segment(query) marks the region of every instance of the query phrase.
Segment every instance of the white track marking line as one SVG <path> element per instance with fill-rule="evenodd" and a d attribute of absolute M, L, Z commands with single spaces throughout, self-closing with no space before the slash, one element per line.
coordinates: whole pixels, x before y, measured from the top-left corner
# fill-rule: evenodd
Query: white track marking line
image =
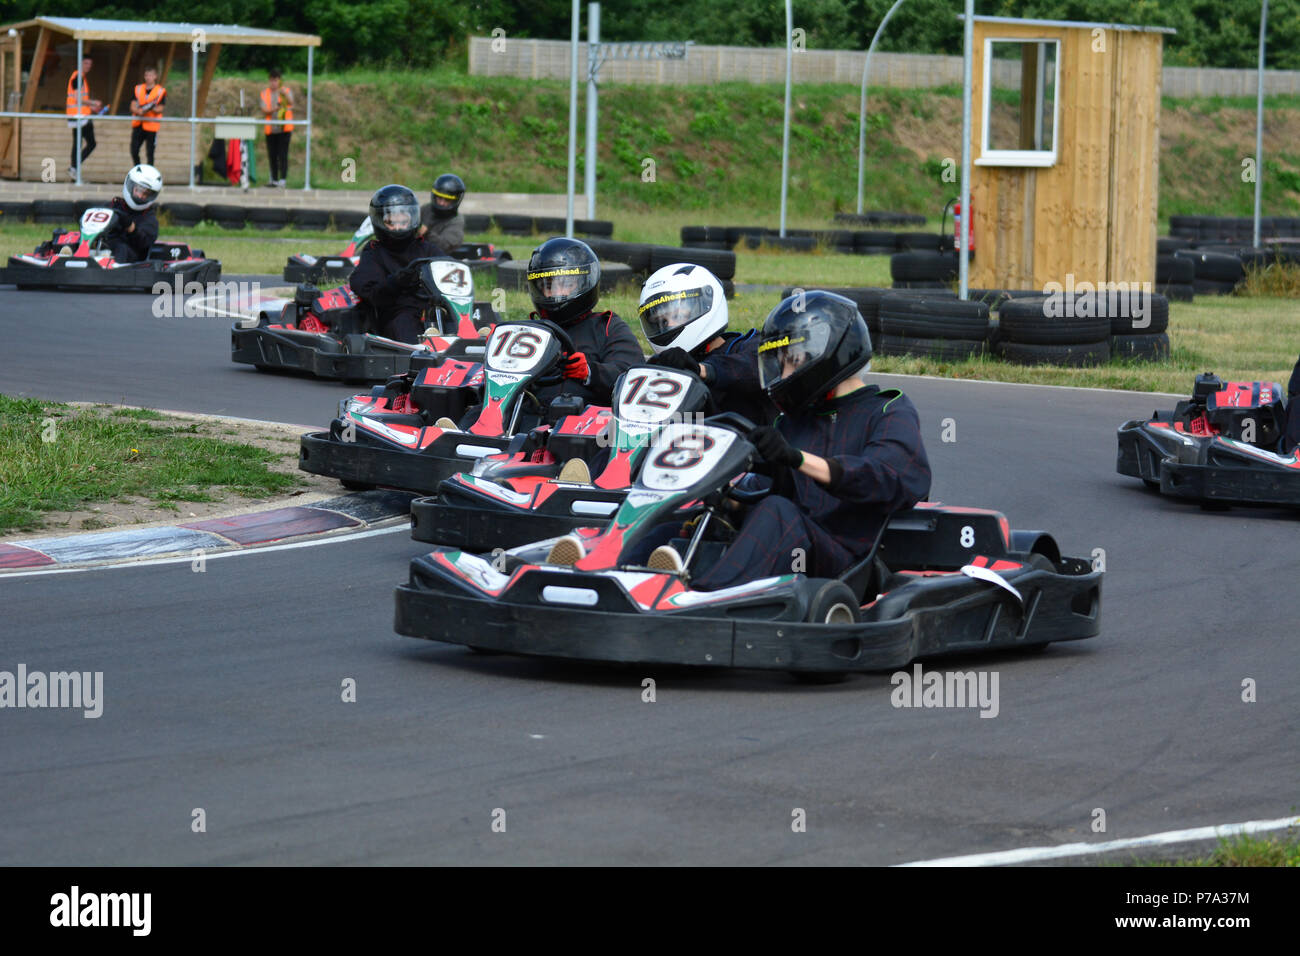
<path fill-rule="evenodd" d="M 248 546 L 204 554 L 204 560 L 209 561 L 221 558 L 319 546 L 345 541 L 350 541 L 402 531 L 409 532 L 409 521 L 401 518 L 401 523 L 389 528 L 379 528 L 353 533 L 336 533 L 322 539 L 265 546 Z M 60 568 L 45 568 L 28 571 L 13 571 L 0 573 L 0 583 L 10 579 L 55 574 L 62 574 L 159 565 L 191 563 L 194 559 L 193 554 L 187 553 L 182 555 L 137 561 L 127 560 L 112 564 L 94 565 Z"/>
<path fill-rule="evenodd" d="M 1126 849 L 1167 845 L 1248 834 L 1268 832 L 1300 826 L 1300 817 L 1293 816 L 1276 820 L 1256 821 L 1163 832 L 1139 837 L 1095 843 L 1076 843 L 1045 847 L 1030 847 L 1011 850 L 910 862 L 896 865 L 906 867 L 969 867 L 1006 865 L 1089 855 Z"/>

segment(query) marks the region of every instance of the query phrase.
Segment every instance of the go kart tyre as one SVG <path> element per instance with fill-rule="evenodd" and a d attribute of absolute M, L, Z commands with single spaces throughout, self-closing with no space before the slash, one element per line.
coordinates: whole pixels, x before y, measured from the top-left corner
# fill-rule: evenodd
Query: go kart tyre
<path fill-rule="evenodd" d="M 959 361 L 985 353 L 986 341 L 982 339 L 978 340 L 941 338 L 923 338 L 884 334 L 880 335 L 880 351 L 882 355 L 927 357 L 947 361 Z"/>
<path fill-rule="evenodd" d="M 1170 357 L 1170 345 L 1168 333 L 1161 333 L 1138 335 L 1113 335 L 1110 340 L 1112 358 L 1125 358 L 1146 361 L 1164 361 Z"/>
<path fill-rule="evenodd" d="M 289 223 L 289 211 L 281 207 L 250 207 L 247 211 L 247 220 L 257 229 L 267 231 L 283 229 Z"/>
<path fill-rule="evenodd" d="M 294 226 L 302 230 L 320 231 L 327 230 L 330 224 L 331 211 L 326 209 L 296 209 L 291 212 L 291 221 Z"/>
<path fill-rule="evenodd" d="M 354 233 L 368 216 L 368 212 L 344 210 L 333 210 L 332 219 L 335 230 L 350 233 Z"/>
<path fill-rule="evenodd" d="M 1009 362 L 1028 365 L 1049 364 L 1076 367 L 1103 364 L 1111 358 L 1108 338 L 1096 343 L 1078 344 L 1030 344 L 1006 341 L 1000 342 L 995 351 L 1000 357 Z"/>
<path fill-rule="evenodd" d="M 810 623 L 818 623 L 832 625 L 843 625 L 857 623 L 859 616 L 858 612 L 859 604 L 856 596 L 850 587 L 841 580 L 827 580 L 820 584 L 810 600 L 805 620 Z M 840 683 L 847 679 L 847 673 L 842 671 L 821 672 L 815 671 L 790 671 L 790 675 L 796 682 L 813 685 L 827 685 Z M 817 585 L 817 581 L 808 581 L 809 586 Z"/>
<path fill-rule="evenodd" d="M 168 203 L 162 207 L 162 212 L 166 215 L 170 225 L 179 228 L 189 228 L 197 225 L 203 219 L 203 206 L 196 203 Z"/>
<path fill-rule="evenodd" d="M 1000 335 L 1004 341 L 1037 345 L 1069 345 L 1101 342 L 1107 339 L 1111 331 L 1111 320 L 1105 315 L 1078 316 L 1068 301 L 1059 304 L 1066 315 L 1049 315 L 1049 297 L 1011 300 L 1003 304 L 998 311 Z"/>
<path fill-rule="evenodd" d="M 9 202 L 0 202 L 0 224 L 7 223 L 27 222 L 31 220 L 33 202 Z"/>
<path fill-rule="evenodd" d="M 204 207 L 204 218 L 215 223 L 222 228 L 233 229 L 241 229 L 245 228 L 248 209 L 242 206 L 222 204 L 209 204 Z"/>
<path fill-rule="evenodd" d="M 75 205 L 74 201 L 60 200 L 36 200 L 31 203 L 33 221 L 37 223 L 45 223 L 64 224 L 76 220 Z"/>
<path fill-rule="evenodd" d="M 983 302 L 963 301 L 942 297 L 930 298 L 923 296 L 886 296 L 880 300 L 879 308 L 881 333 L 885 335 L 914 338 L 957 339 L 983 341 L 989 335 L 989 307 Z"/>

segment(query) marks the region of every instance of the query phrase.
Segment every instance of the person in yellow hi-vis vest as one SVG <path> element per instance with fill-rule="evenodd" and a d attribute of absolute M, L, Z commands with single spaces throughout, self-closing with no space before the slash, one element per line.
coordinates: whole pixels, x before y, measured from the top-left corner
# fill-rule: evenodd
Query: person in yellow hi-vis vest
<path fill-rule="evenodd" d="M 269 122 L 264 126 L 270 169 L 268 186 L 286 187 L 289 146 L 292 128 L 282 125 L 283 121 L 293 121 L 293 96 L 290 90 L 282 85 L 280 71 L 273 68 L 268 71 L 268 87 L 261 90 L 261 103 L 265 118 Z M 273 124 L 273 119 L 281 122 Z"/>
<path fill-rule="evenodd" d="M 134 166 L 140 166 L 140 149 L 142 145 L 146 146 L 148 166 L 154 165 L 156 137 L 161 125 L 158 120 L 164 113 L 166 91 L 157 81 L 157 72 L 154 67 L 144 69 L 144 82 L 135 86 L 130 109 L 133 116 L 130 150 Z"/>
<path fill-rule="evenodd" d="M 75 179 L 78 162 L 77 141 L 77 127 L 81 126 L 81 146 L 80 161 L 82 165 L 96 146 L 93 123 L 88 117 L 102 110 L 103 102 L 91 98 L 89 84 L 86 77 L 93 65 L 92 57 L 84 56 L 80 70 L 73 72 L 68 80 L 66 110 L 68 125 L 72 132 L 72 141 L 70 165 L 68 171 L 71 178 Z"/>

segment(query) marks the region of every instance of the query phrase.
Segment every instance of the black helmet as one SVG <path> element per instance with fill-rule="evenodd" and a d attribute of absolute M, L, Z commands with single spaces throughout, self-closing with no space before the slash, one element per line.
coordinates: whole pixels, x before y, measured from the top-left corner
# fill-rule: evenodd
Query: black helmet
<path fill-rule="evenodd" d="M 832 388 L 867 366 L 872 355 L 872 345 L 867 327 L 855 303 L 845 297 L 824 291 L 812 291 L 787 297 L 768 315 L 762 330 L 758 357 L 761 384 L 775 404 L 785 413 L 792 414 L 808 409 L 819 403 Z"/>
<path fill-rule="evenodd" d="M 389 184 L 377 190 L 370 200 L 369 213 L 371 225 L 376 236 L 384 245 L 401 244 L 413 237 L 420 226 L 420 208 L 415 193 L 407 187 L 399 184 Z"/>
<path fill-rule="evenodd" d="M 431 195 L 433 215 L 438 218 L 450 218 L 456 214 L 465 193 L 465 185 L 459 177 L 453 174 L 443 174 L 437 178 L 432 188 Z"/>
<path fill-rule="evenodd" d="M 527 277 L 528 290 L 538 314 L 543 318 L 565 326 L 572 324 L 592 310 L 598 301 L 601 270 L 598 258 L 591 248 L 580 240 L 561 237 L 548 240 L 534 250 L 528 264 Z"/>

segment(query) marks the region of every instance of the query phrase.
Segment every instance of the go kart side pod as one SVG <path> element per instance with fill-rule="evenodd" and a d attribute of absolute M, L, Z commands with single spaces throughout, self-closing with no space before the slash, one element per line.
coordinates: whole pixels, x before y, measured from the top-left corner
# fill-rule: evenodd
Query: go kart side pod
<path fill-rule="evenodd" d="M 834 580 L 790 574 L 761 578 L 717 591 L 697 591 L 688 586 L 692 562 L 709 548 L 703 533 L 736 478 L 751 465 L 754 450 L 735 429 L 709 425 L 665 428 L 617 515 L 601 533 L 583 533 L 586 553 L 572 567 L 546 564 L 548 541 L 490 556 L 443 548 L 412 561 L 409 580 L 396 591 L 395 629 L 399 634 L 508 653 L 588 661 L 735 667 L 821 674 L 894 669 L 922 656 L 1024 648 L 1095 636 L 1099 630 L 1101 577 L 1086 559 L 1063 557 L 1049 534 L 1012 531 L 1001 514 L 978 509 L 926 506 L 891 516 L 870 554 Z M 690 499 L 704 501 L 707 508 L 684 552 L 685 573 L 657 570 L 629 563 L 639 540 Z"/>

